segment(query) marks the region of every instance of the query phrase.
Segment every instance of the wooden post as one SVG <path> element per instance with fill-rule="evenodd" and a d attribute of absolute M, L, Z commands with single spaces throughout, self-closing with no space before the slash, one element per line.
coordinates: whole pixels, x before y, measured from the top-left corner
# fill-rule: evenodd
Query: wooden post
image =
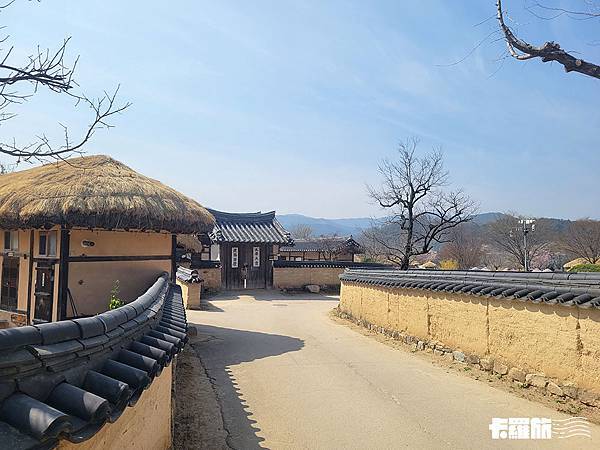
<path fill-rule="evenodd" d="M 70 232 L 67 228 L 61 227 L 60 234 L 60 245 L 59 268 L 58 304 L 58 320 L 63 320 L 67 318 L 67 308 L 68 296 L 67 292 L 68 288 L 69 263 L 70 247 Z"/>
<path fill-rule="evenodd" d="M 176 254 L 177 241 L 177 237 L 176 234 L 172 234 L 172 239 L 171 260 L 171 280 L 174 284 L 176 280 L 177 265 Z"/>
<path fill-rule="evenodd" d="M 31 303 L 32 281 L 33 273 L 34 251 L 34 231 L 33 228 L 30 232 L 30 238 L 28 270 L 28 282 L 27 305 L 27 325 L 30 325 L 32 320 L 31 315 Z"/>

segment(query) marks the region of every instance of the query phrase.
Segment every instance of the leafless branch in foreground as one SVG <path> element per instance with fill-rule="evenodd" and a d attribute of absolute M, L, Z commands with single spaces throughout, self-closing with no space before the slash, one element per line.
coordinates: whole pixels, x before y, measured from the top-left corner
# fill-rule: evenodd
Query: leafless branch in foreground
<path fill-rule="evenodd" d="M 501 0 L 496 0 L 497 12 L 497 18 L 505 39 L 510 55 L 514 58 L 521 61 L 527 60 L 535 58 L 539 58 L 544 62 L 556 61 L 563 66 L 566 72 L 577 72 L 591 77 L 600 79 L 600 66 L 576 57 L 561 48 L 558 43 L 550 41 L 545 43 L 540 47 L 535 46 L 517 37 L 509 27 L 505 23 Z"/>
<path fill-rule="evenodd" d="M 79 86 L 73 78 L 78 61 L 77 57 L 71 65 L 66 62 L 65 55 L 70 36 L 55 51 L 43 50 L 40 47 L 21 64 L 12 62 L 14 46 L 4 51 L 0 48 L 0 120 L 0 124 L 16 117 L 16 113 L 7 109 L 24 103 L 38 92 L 39 88 L 45 88 L 55 93 L 66 95 L 74 100 L 75 106 L 84 105 L 88 107 L 93 115 L 91 121 L 76 139 L 72 137 L 69 129 L 60 123 L 64 138 L 60 144 L 55 144 L 44 134 L 36 136 L 26 143 L 18 143 L 15 138 L 8 140 L 0 136 L 0 152 L 15 159 L 17 165 L 21 162 L 42 162 L 50 160 L 62 160 L 74 154 L 82 154 L 86 143 L 90 140 L 97 130 L 111 128 L 109 119 L 129 107 L 130 103 L 119 103 L 117 99 L 119 86 L 112 93 L 106 92 L 100 98 L 91 98 L 84 94 L 76 94 L 73 89 Z M 14 0 L 0 6 L 0 11 L 12 4 Z M 0 45 L 6 42 L 9 36 L 0 39 Z"/>

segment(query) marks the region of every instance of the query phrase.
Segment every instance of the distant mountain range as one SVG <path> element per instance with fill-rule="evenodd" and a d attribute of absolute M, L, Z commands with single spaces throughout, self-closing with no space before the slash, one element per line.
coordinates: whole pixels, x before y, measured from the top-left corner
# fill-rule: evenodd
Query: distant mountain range
<path fill-rule="evenodd" d="M 312 228 L 314 235 L 330 235 L 334 234 L 341 235 L 352 235 L 356 237 L 360 236 L 363 230 L 368 228 L 372 225 L 374 220 L 368 217 L 356 218 L 334 219 L 316 218 L 299 214 L 284 214 L 276 216 L 280 223 L 290 232 L 299 225 L 307 225 Z M 496 220 L 503 214 L 496 212 L 489 212 L 476 215 L 473 222 L 479 225 L 483 225 Z"/>

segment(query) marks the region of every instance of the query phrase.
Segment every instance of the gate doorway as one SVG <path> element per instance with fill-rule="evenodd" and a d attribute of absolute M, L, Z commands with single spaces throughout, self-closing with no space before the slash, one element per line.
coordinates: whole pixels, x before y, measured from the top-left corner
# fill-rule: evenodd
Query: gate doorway
<path fill-rule="evenodd" d="M 264 244 L 246 243 L 226 243 L 221 245 L 222 276 L 224 283 L 226 289 L 263 289 L 267 287 L 267 277 L 270 272 L 267 267 L 270 262 L 267 254 L 269 246 Z"/>
<path fill-rule="evenodd" d="M 1 298 L 1 308 L 9 310 L 16 310 L 18 303 L 18 293 L 19 271 L 19 257 L 4 256 L 2 265 Z"/>
<path fill-rule="evenodd" d="M 44 264 L 38 263 L 36 270 L 35 296 L 34 319 L 33 317 L 35 323 L 52 322 L 52 315 L 54 299 L 54 269 L 53 264 Z"/>

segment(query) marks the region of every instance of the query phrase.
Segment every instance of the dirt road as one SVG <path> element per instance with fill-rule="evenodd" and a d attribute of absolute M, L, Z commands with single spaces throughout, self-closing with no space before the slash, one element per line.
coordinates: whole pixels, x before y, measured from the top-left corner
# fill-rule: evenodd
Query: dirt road
<path fill-rule="evenodd" d="M 564 419 L 568 416 L 467 377 L 448 372 L 408 352 L 392 348 L 331 320 L 327 313 L 338 304 L 336 299 L 315 295 L 288 296 L 275 292 L 256 291 L 252 295 L 224 294 L 212 299 L 210 311 L 189 311 L 187 320 L 197 326 L 200 335 L 193 345 L 217 394 L 217 408 L 220 412 L 227 444 L 236 449 L 270 448 L 275 449 L 390 449 L 394 448 L 427 449 L 444 448 L 461 449 L 510 448 L 600 448 L 600 426 L 592 425 L 592 438 L 553 439 L 549 441 L 523 440 L 492 440 L 489 425 L 493 418 L 540 418 Z"/>

